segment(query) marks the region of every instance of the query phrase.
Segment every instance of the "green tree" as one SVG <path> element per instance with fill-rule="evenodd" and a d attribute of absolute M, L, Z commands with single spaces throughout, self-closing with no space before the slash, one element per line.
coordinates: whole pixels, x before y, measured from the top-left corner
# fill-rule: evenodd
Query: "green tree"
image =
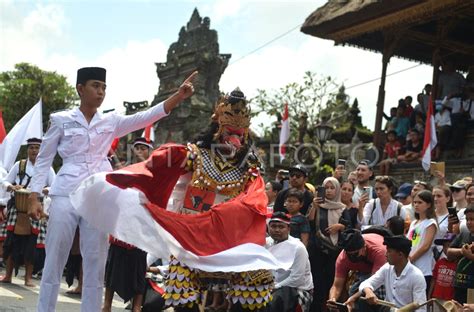
<path fill-rule="evenodd" d="M 78 98 L 75 88 L 68 84 L 65 76 L 60 75 L 55 72 L 45 71 L 32 64 L 24 63 L 15 64 L 15 70 L 0 73 L 0 107 L 3 111 L 3 116 L 6 130 L 9 131 L 16 123 L 22 117 L 42 98 L 43 104 L 43 129 L 46 130 L 49 118 L 49 114 L 55 111 L 68 108 L 74 105 Z"/>
<path fill-rule="evenodd" d="M 288 103 L 288 107 L 290 118 L 291 137 L 289 141 L 294 142 L 301 141 L 305 135 L 309 135 L 305 141 L 309 140 L 313 141 L 312 135 L 314 131 L 311 131 L 323 116 L 321 113 L 326 104 L 333 96 L 330 92 L 339 88 L 338 84 L 329 76 L 324 77 L 320 76 L 315 73 L 308 71 L 305 74 L 302 84 L 294 82 L 290 83 L 276 91 L 258 90 L 258 95 L 252 99 L 255 109 L 256 114 L 263 112 L 271 116 L 277 116 L 279 124 L 285 103 Z M 302 127 L 308 129 L 303 136 L 299 131 Z M 264 129 L 264 133 L 268 133 L 268 129 Z M 265 126 L 270 127 L 270 125 Z"/>

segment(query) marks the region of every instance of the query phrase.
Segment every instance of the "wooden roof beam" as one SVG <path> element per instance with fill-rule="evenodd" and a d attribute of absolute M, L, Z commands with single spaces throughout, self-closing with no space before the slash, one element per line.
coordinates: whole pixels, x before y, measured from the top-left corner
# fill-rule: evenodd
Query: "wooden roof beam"
<path fill-rule="evenodd" d="M 438 46 L 444 50 L 452 51 L 454 52 L 471 55 L 474 57 L 474 45 L 471 45 L 448 39 L 443 39 L 439 43 L 437 37 L 433 35 L 411 30 L 405 32 L 405 36 L 409 38 L 417 41 L 426 42 L 434 48 Z"/>

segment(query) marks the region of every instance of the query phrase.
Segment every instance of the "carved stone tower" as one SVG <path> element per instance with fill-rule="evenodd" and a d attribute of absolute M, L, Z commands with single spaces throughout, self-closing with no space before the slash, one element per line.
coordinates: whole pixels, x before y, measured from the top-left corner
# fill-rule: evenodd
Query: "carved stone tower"
<path fill-rule="evenodd" d="M 201 18 L 196 8 L 187 24 L 180 29 L 178 42 L 172 43 L 168 51 L 166 63 L 157 63 L 157 74 L 160 80 L 159 90 L 152 103 L 153 106 L 162 101 L 175 92 L 184 79 L 197 69 L 199 74 L 194 82 L 195 94 L 172 111 L 170 116 L 159 122 L 159 126 L 155 136 L 157 143 L 173 142 L 184 143 L 190 140 L 208 124 L 216 102 L 220 94 L 219 87 L 219 80 L 226 67 L 231 56 L 230 54 L 219 54 L 219 49 L 217 31 L 210 29 L 210 21 L 209 17 Z"/>

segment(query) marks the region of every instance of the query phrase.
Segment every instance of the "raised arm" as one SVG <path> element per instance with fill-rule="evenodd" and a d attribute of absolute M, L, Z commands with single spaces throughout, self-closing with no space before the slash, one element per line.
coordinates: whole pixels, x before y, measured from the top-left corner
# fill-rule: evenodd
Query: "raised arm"
<path fill-rule="evenodd" d="M 193 95 L 194 92 L 193 81 L 199 72 L 195 71 L 183 82 L 176 92 L 163 102 L 144 111 L 131 115 L 117 115 L 117 126 L 115 132 L 115 137 L 121 137 L 129 133 L 145 127 L 157 121 L 166 116 L 181 102 Z"/>

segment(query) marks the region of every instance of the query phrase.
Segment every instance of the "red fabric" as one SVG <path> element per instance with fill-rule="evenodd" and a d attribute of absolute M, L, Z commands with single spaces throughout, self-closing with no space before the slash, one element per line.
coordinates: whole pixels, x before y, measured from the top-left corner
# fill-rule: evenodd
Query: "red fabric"
<path fill-rule="evenodd" d="M 164 291 L 161 287 L 159 287 L 156 283 L 151 280 L 148 280 L 148 281 L 150 285 L 153 289 L 154 290 L 158 293 L 162 295 L 163 295 Z"/>
<path fill-rule="evenodd" d="M 6 132 L 4 125 L 3 118 L 3 113 L 4 112 L 0 111 L 0 144 L 2 143 L 6 136 L 7 135 Z"/>
<path fill-rule="evenodd" d="M 455 280 L 457 262 L 448 261 L 445 257 L 437 261 L 433 270 L 433 277 L 434 287 L 432 295 L 433 299 L 434 298 L 445 300 L 452 300 L 454 297 L 454 278 Z"/>
<path fill-rule="evenodd" d="M 170 195 L 180 175 L 185 173 L 184 167 L 187 151 L 186 147 L 172 144 L 168 144 L 153 152 L 148 162 L 136 164 L 123 169 L 135 174 L 109 173 L 106 178 L 108 182 L 122 188 L 134 187 L 142 191 L 150 201 L 146 206 L 154 219 L 180 243 L 183 248 L 200 256 L 211 255 L 245 243 L 251 243 L 265 245 L 266 217 L 267 199 L 265 193 L 265 184 L 263 179 L 259 176 L 247 186 L 246 191 L 230 201 L 213 206 L 209 211 L 203 213 L 191 215 L 178 214 L 165 210 Z"/>
<path fill-rule="evenodd" d="M 365 274 L 374 273 L 381 267 L 386 263 L 386 246 L 382 244 L 384 240 L 383 236 L 376 234 L 362 234 L 366 245 L 367 255 L 367 259 L 369 263 L 364 262 L 360 262 L 354 263 L 349 260 L 346 255 L 344 251 L 340 253 L 336 261 L 336 268 L 335 277 L 340 278 L 346 278 L 349 271 L 351 270 L 358 271 Z"/>
<path fill-rule="evenodd" d="M 400 142 L 396 141 L 392 143 L 388 142 L 385 145 L 384 152 L 387 154 L 388 158 L 395 158 L 396 156 L 396 152 L 398 152 L 401 148 Z"/>
<path fill-rule="evenodd" d="M 151 131 L 153 124 L 152 124 L 148 126 L 147 126 L 144 131 L 144 135 L 145 139 L 149 142 L 151 139 L 150 137 Z"/>
<path fill-rule="evenodd" d="M 112 143 L 111 145 L 111 149 L 114 153 L 115 152 L 118 146 L 119 142 L 119 138 L 115 138 Z"/>
<path fill-rule="evenodd" d="M 187 159 L 187 147 L 174 144 L 166 144 L 154 151 L 147 161 L 131 165 L 122 170 L 133 172 L 129 174 L 120 173 L 120 171 L 107 174 L 106 179 L 109 183 L 113 184 L 123 189 L 128 188 L 136 188 L 144 193 L 150 202 L 166 209 L 168 200 L 177 181 L 181 174 L 185 173 L 184 167 Z"/>

